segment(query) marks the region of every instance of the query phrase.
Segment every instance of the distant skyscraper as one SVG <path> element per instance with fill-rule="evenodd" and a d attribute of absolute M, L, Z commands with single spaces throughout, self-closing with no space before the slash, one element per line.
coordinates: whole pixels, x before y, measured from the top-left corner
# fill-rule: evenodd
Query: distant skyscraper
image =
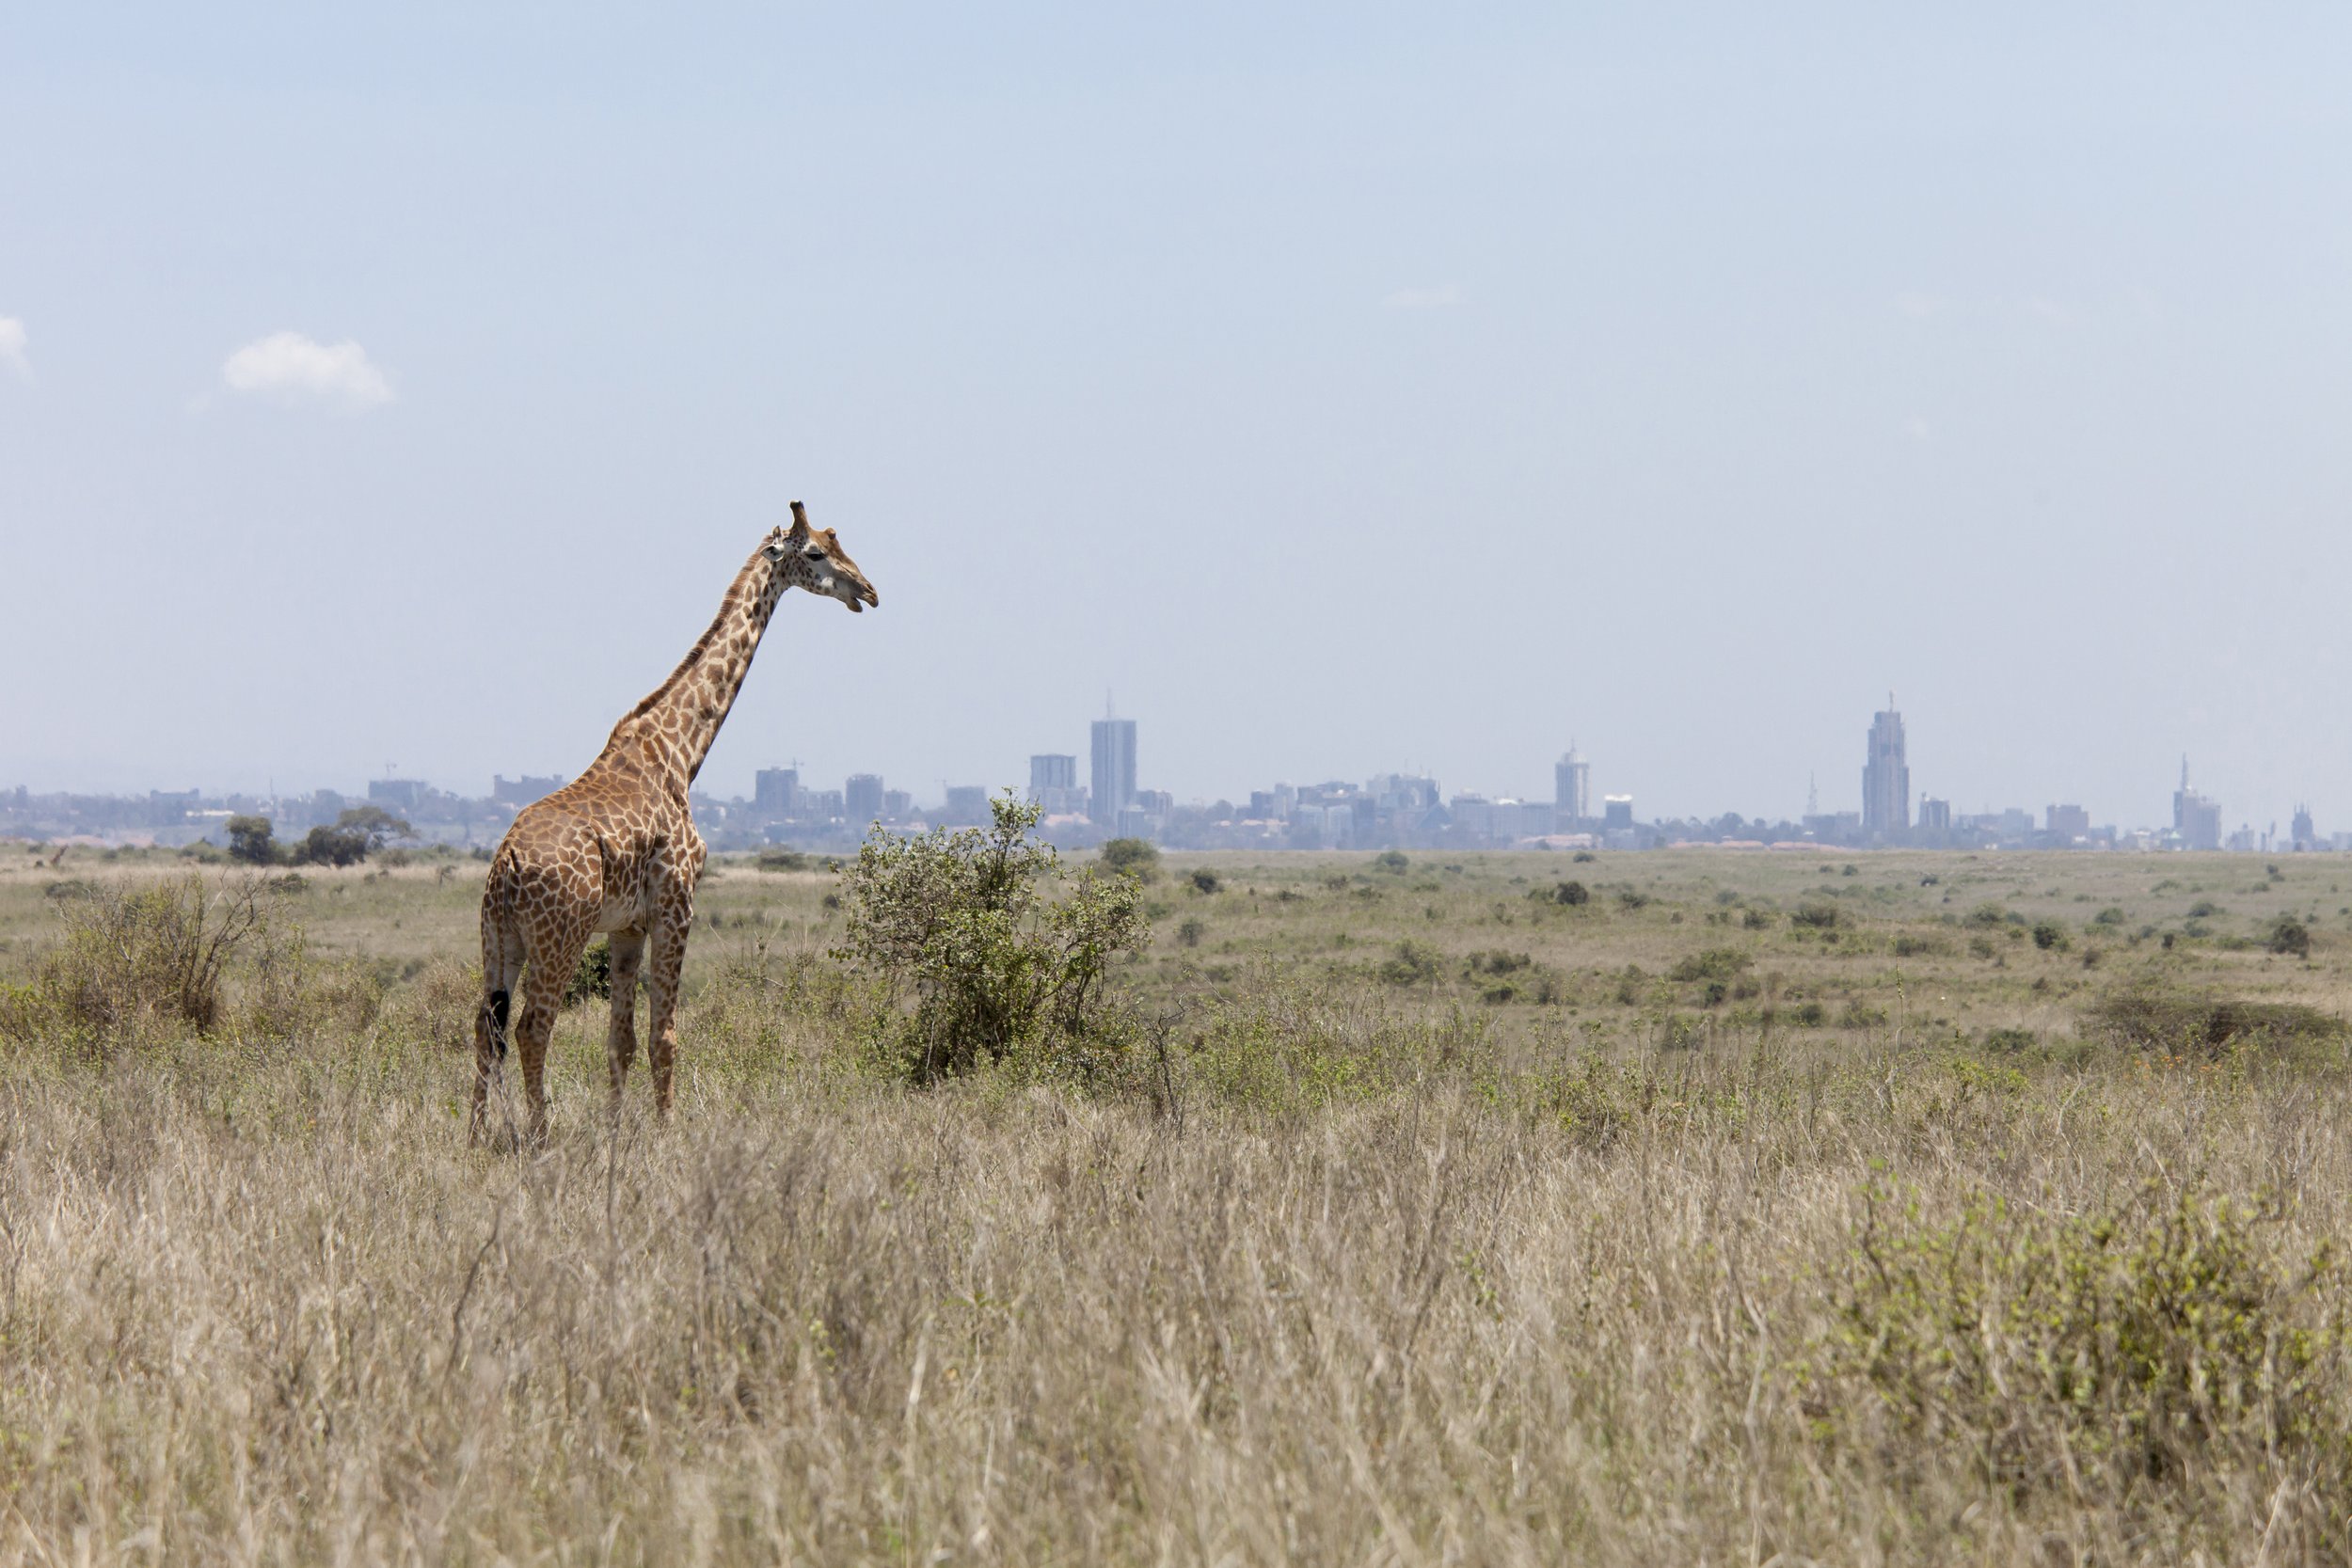
<path fill-rule="evenodd" d="M 1089 816 L 1094 822 L 1117 827 L 1120 812 L 1134 804 L 1136 788 L 1136 721 L 1106 717 L 1091 724 L 1091 757 Z"/>
<path fill-rule="evenodd" d="M 2306 805 L 2297 803 L 2292 820 L 2292 847 L 2298 851 L 2314 850 L 2318 846 L 2312 816 Z"/>
<path fill-rule="evenodd" d="M 797 768 L 771 768 L 757 770 L 755 775 L 755 810 L 766 819 L 775 820 L 793 816 L 798 805 L 799 789 Z"/>
<path fill-rule="evenodd" d="M 1555 816 L 1565 824 L 1584 821 L 1591 816 L 1589 784 L 1589 767 L 1573 742 L 1555 766 Z"/>
<path fill-rule="evenodd" d="M 1908 833 L 1910 794 L 1904 727 L 1890 692 L 1889 708 L 1876 714 L 1869 733 L 1867 758 L 1863 774 L 1863 826 L 1866 835 L 1883 841 L 1898 841 Z"/>
<path fill-rule="evenodd" d="M 2185 847 L 2193 849 L 2218 849 L 2221 842 L 2221 808 L 2217 801 L 2195 792 L 2190 786 L 2187 758 L 2184 755 L 2182 765 L 2181 784 L 2174 797 L 2174 830 Z"/>
<path fill-rule="evenodd" d="M 860 774 L 850 776 L 846 783 L 844 792 L 845 816 L 851 825 L 860 829 L 880 819 L 882 814 L 884 786 L 882 778 L 879 775 Z"/>
<path fill-rule="evenodd" d="M 1069 754 L 1036 754 L 1031 757 L 1029 791 L 1033 799 L 1044 799 L 1047 791 L 1073 791 L 1077 786 L 1076 757 Z"/>
<path fill-rule="evenodd" d="M 978 826 L 988 824 L 992 818 L 987 788 L 981 785 L 946 786 L 942 816 L 944 823 L 950 826 Z"/>

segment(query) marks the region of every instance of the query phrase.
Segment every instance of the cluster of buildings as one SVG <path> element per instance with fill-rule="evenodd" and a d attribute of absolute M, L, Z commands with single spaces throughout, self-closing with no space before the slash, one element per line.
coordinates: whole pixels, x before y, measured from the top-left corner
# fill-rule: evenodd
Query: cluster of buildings
<path fill-rule="evenodd" d="M 1184 802 L 1140 784 L 1136 721 L 1110 713 L 1092 722 L 1083 780 L 1077 753 L 1040 752 L 1029 758 L 1026 796 L 1041 809 L 1043 834 L 1070 848 L 1129 835 L 1181 848 L 1647 848 L 1661 846 L 2352 850 L 2352 832 L 2320 838 L 2308 810 L 2297 807 L 2289 833 L 2223 829 L 2220 804 L 2191 788 L 2185 758 L 2169 830 L 2098 826 L 2078 803 L 1959 813 L 1949 800 L 1920 794 L 1915 816 L 1904 722 L 1891 697 L 1867 734 L 1860 812 L 1821 813 L 1813 802 L 1797 820 L 1743 819 L 1735 813 L 1709 819 L 1638 820 L 1630 795 L 1592 796 L 1591 765 L 1573 744 L 1556 764 L 1550 800 L 1442 791 L 1435 777 L 1400 773 L 1249 791 L 1245 799 Z M 180 846 L 203 838 L 222 844 L 230 816 L 266 816 L 281 838 L 295 838 L 358 804 L 375 805 L 411 824 L 419 841 L 470 847 L 494 845 L 520 809 L 562 785 L 562 777 L 495 778 L 486 797 L 451 795 L 419 780 L 389 777 L 370 783 L 362 799 L 326 789 L 292 797 L 154 792 L 144 798 L 0 793 L 0 836 Z M 876 824 L 900 832 L 986 824 L 992 791 L 982 784 L 943 785 L 941 800 L 922 802 L 876 773 L 850 774 L 837 789 L 804 783 L 798 765 L 759 769 L 750 798 L 691 797 L 699 830 L 716 850 L 785 844 L 804 849 L 849 850 Z"/>

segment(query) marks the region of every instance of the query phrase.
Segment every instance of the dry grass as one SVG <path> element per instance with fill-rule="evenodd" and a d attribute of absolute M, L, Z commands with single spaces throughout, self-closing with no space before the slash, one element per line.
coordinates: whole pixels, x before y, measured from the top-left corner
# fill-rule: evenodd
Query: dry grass
<path fill-rule="evenodd" d="M 294 895 L 320 949 L 387 971 L 384 1005 L 93 1058 L 58 1042 L 9 1045 L 0 1085 L 0 1561 L 2301 1561 L 2345 1557 L 2352 1397 L 2331 1261 L 2352 1240 L 2352 1136 L 2340 1039 L 2176 1056 L 2076 1037 L 2082 1003 L 2126 977 L 1998 937 L 1997 967 L 1926 900 L 1860 911 L 1837 942 L 1724 921 L 1716 865 L 1672 856 L 1640 909 L 1609 889 L 1583 911 L 1525 899 L 1520 862 L 1469 863 L 1454 887 L 1360 898 L 1333 867 L 1219 864 L 1225 894 L 1164 892 L 1163 945 L 1136 978 L 1153 1006 L 1184 1006 L 1150 1083 L 1088 1099 L 1009 1073 L 914 1094 L 866 1065 L 850 996 L 826 975 L 821 878 L 733 870 L 712 889 L 671 1125 L 600 1121 L 600 1022 L 585 1008 L 565 1018 L 553 1068 L 557 1138 L 535 1159 L 465 1148 L 454 892 L 421 874 Z M 2192 938 L 2116 957 L 2339 1012 L 2340 948 L 2324 936 L 2309 967 Z M 1559 977 L 1558 1001 L 1486 1000 L 1499 948 Z M 1375 970 L 1407 938 L 1443 955 L 1437 980 L 1393 987 Z M 1803 1028 L 1761 984 L 1772 973 L 1833 1014 Z M 1901 984 L 1881 981 L 1904 933 L 1943 942 Z M 1736 895 L 1792 909 L 1820 871 Z M 2041 1008 L 2035 1046 L 1987 1044 L 2023 1008 Z M 1703 987 L 1753 974 L 1757 994 L 1706 1003 Z M 1211 926 L 1197 951 L 1168 932 L 1188 914 Z M 1886 1016 L 1841 1026 L 1835 1012 L 1857 998 Z"/>

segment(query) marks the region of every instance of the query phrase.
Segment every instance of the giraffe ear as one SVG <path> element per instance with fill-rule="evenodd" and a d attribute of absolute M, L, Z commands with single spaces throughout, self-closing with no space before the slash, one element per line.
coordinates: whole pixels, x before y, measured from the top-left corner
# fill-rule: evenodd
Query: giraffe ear
<path fill-rule="evenodd" d="M 803 503 L 794 499 L 790 504 L 793 522 L 788 536 L 794 544 L 805 543 L 810 533 L 810 526 Z"/>

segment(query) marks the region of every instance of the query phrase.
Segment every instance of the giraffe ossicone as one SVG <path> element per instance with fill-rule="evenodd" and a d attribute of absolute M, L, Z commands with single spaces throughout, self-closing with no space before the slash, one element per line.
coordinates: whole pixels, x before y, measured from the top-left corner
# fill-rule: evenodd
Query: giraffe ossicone
<path fill-rule="evenodd" d="M 672 1102 L 676 1003 L 697 885 L 707 853 L 691 821 L 687 794 L 739 692 L 777 602 L 792 587 L 838 600 L 854 612 L 880 603 L 877 594 L 830 530 L 816 530 L 796 499 L 790 528 L 772 528 L 730 585 L 714 620 L 667 679 L 619 721 L 596 759 L 574 782 L 523 809 L 502 839 L 485 879 L 481 913 L 483 995 L 476 1021 L 471 1133 L 478 1138 L 486 1128 L 488 1092 L 512 1040 L 521 1068 L 530 1136 L 541 1140 L 546 1132 L 545 1058 L 564 993 L 592 936 L 609 934 L 612 1004 L 607 1062 L 614 1112 L 637 1050 L 634 999 L 641 974 L 650 997 L 650 1065 L 657 1111 L 666 1115 Z"/>

